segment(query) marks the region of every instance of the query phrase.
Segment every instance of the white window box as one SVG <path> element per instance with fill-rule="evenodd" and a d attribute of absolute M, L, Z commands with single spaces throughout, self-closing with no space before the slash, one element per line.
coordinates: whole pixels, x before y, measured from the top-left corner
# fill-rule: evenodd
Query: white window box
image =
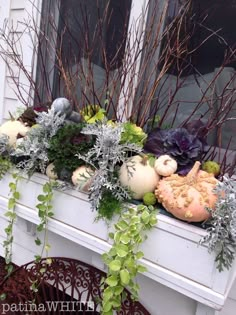
<path fill-rule="evenodd" d="M 236 270 L 235 264 L 231 270 L 219 273 L 215 267 L 214 254 L 210 255 L 205 245 L 199 245 L 199 241 L 206 231 L 197 227 L 163 215 L 159 213 L 157 226 L 148 234 L 148 238 L 143 245 L 145 256 L 142 262 L 148 269 L 145 276 L 199 302 L 211 310 L 220 310 L 223 306 L 235 278 Z M 91 211 L 87 195 L 74 190 L 65 192 L 55 192 L 54 205 L 55 217 L 49 221 L 49 230 L 51 234 L 49 242 L 52 247 L 50 254 L 54 256 L 64 256 L 78 258 L 76 246 L 88 249 L 94 253 L 94 257 L 98 257 L 110 247 L 108 236 L 109 229 L 103 221 L 93 222 L 97 214 Z M 36 174 L 28 181 L 23 179 L 18 186 L 22 196 L 16 208 L 18 219 L 14 231 L 13 261 L 17 264 L 25 263 L 34 258 L 34 254 L 40 251 L 34 243 L 35 236 L 33 232 L 29 233 L 30 225 L 39 223 L 36 207 L 37 197 L 42 191 L 42 186 L 47 180 L 45 176 L 40 174 Z M 9 174 L 0 181 L 0 242 L 4 239 L 4 230 L 7 220 L 4 216 L 7 206 L 9 190 L 8 184 L 12 180 Z M 196 311 L 196 314 L 216 314 L 216 313 Z M 94 260 L 94 264 L 103 269 L 103 263 L 99 263 Z M 3 249 L 1 248 L 0 255 L 4 255 Z M 83 260 L 80 252 L 79 259 Z"/>

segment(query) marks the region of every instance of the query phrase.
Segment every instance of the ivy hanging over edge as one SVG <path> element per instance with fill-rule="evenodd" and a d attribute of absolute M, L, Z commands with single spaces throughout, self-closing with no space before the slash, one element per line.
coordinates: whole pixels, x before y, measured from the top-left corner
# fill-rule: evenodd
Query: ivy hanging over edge
<path fill-rule="evenodd" d="M 16 216 L 15 209 L 17 201 L 20 199 L 20 194 L 18 190 L 18 183 L 21 177 L 19 173 L 13 173 L 12 175 L 13 181 L 9 183 L 10 192 L 9 194 L 8 205 L 8 209 L 6 213 L 4 214 L 8 219 L 8 224 L 4 230 L 6 234 L 6 240 L 4 240 L 3 245 L 5 252 L 6 269 L 7 273 L 6 278 L 10 275 L 13 270 L 12 259 L 12 247 L 14 239 L 13 232 L 13 228 L 16 220 Z"/>
<path fill-rule="evenodd" d="M 128 288 L 134 300 L 138 300 L 139 285 L 135 282 L 135 278 L 138 274 L 146 271 L 146 268 L 138 262 L 145 254 L 139 250 L 140 245 L 145 241 L 147 237 L 146 232 L 155 226 L 157 222 L 157 211 L 151 206 L 138 205 L 137 207 L 124 207 L 119 219 L 114 225 L 114 232 L 109 234 L 109 236 L 113 241 L 112 247 L 108 253 L 104 253 L 102 256 L 104 262 L 108 268 L 107 277 L 102 280 L 102 286 L 103 292 L 102 299 L 102 315 L 112 315 L 114 310 L 119 310 L 121 306 L 122 302 L 125 298 L 125 288 Z"/>

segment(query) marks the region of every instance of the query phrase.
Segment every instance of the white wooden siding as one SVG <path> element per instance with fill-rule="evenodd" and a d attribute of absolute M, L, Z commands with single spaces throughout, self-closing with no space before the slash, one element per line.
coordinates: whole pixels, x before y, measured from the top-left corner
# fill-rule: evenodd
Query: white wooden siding
<path fill-rule="evenodd" d="M 35 71 L 34 63 L 36 60 L 35 51 L 34 53 L 32 40 L 34 41 L 36 35 L 28 32 L 30 31 L 24 32 L 25 27 L 21 22 L 28 23 L 32 17 L 38 26 L 39 21 L 41 4 L 41 0 L 32 1 L 30 0 L 0 0 L 0 28 L 6 22 L 14 28 L 14 34 L 22 38 L 17 48 L 21 56 L 23 63 L 30 75 Z M 15 112 L 16 108 L 24 104 L 17 98 L 16 89 L 13 82 L 12 75 L 8 70 L 3 60 L 0 60 L 0 122 L 9 118 L 9 112 Z M 24 91 L 22 90 L 21 92 L 24 99 L 28 99 L 27 95 L 29 94 L 29 83 L 24 73 L 19 71 L 16 66 L 13 68 L 14 78 L 19 78 L 19 80 L 24 87 Z"/>

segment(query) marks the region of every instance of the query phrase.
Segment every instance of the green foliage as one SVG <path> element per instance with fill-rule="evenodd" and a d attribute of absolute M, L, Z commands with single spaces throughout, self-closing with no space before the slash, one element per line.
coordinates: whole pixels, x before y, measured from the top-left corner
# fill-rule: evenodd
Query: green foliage
<path fill-rule="evenodd" d="M 9 159 L 10 158 L 5 157 L 7 158 L 5 158 L 0 155 L 0 181 L 3 177 L 8 171 L 11 167 L 12 165 Z"/>
<path fill-rule="evenodd" d="M 119 310 L 124 296 L 124 290 L 127 286 L 135 300 L 138 298 L 139 286 L 135 281 L 137 274 L 147 271 L 145 267 L 138 262 L 145 255 L 139 249 L 139 247 L 146 238 L 145 232 L 155 226 L 157 222 L 156 213 L 153 207 L 147 207 L 143 205 L 140 205 L 134 208 L 127 208 L 122 213 L 118 222 L 114 226 L 114 233 L 108 234 L 113 241 L 112 247 L 108 253 L 103 254 L 103 260 L 108 268 L 107 278 L 102 280 L 103 295 L 102 306 L 102 315 L 112 315 L 114 310 Z"/>
<path fill-rule="evenodd" d="M 121 136 L 121 143 L 133 143 L 137 145 L 142 147 L 147 137 L 147 135 L 143 130 L 142 128 L 137 126 L 136 124 L 130 122 L 126 122 L 124 123 L 123 124 L 123 130 Z"/>
<path fill-rule="evenodd" d="M 50 182 L 46 182 L 43 186 L 43 193 L 39 195 L 38 196 L 37 198 L 39 202 L 36 206 L 38 210 L 38 216 L 40 220 L 40 222 L 37 227 L 37 231 L 39 232 L 43 232 L 44 231 L 43 241 L 38 238 L 34 239 L 37 246 L 42 246 L 41 253 L 40 255 L 36 255 L 35 258 L 36 262 L 41 260 L 44 250 L 47 258 L 48 254 L 48 253 L 50 249 L 50 245 L 48 241 L 48 222 L 49 218 L 52 218 L 54 214 L 53 211 L 53 207 L 52 203 L 53 199 L 53 190 L 56 186 L 56 182 L 52 181 L 48 181 Z"/>
<path fill-rule="evenodd" d="M 102 197 L 98 207 L 98 219 L 100 218 L 104 218 L 110 220 L 111 220 L 114 215 L 114 214 L 118 214 L 120 213 L 122 209 L 122 205 L 121 201 L 116 198 L 109 190 L 105 190 L 102 194 Z"/>
<path fill-rule="evenodd" d="M 18 182 L 20 178 L 19 174 L 18 173 L 14 173 L 13 175 L 12 173 L 13 181 L 9 183 L 10 193 L 9 199 L 8 202 L 8 209 L 4 216 L 6 216 L 8 220 L 8 224 L 6 228 L 5 227 L 6 239 L 3 243 L 3 246 L 5 250 L 5 258 L 6 264 L 7 276 L 9 276 L 13 270 L 12 259 L 12 246 L 14 238 L 13 233 L 13 227 L 16 220 L 16 216 L 15 209 L 17 201 L 20 199 L 20 194 L 17 189 Z"/>
<path fill-rule="evenodd" d="M 55 171 L 59 176 L 63 178 L 63 173 L 66 174 L 68 173 L 68 180 L 71 176 L 71 173 L 78 167 L 85 163 L 74 155 L 79 154 L 85 154 L 92 147 L 93 143 L 92 138 L 81 133 L 81 131 L 84 125 L 82 124 L 68 124 L 59 129 L 56 135 L 50 140 L 48 154 L 49 160 L 53 162 Z"/>
<path fill-rule="evenodd" d="M 87 105 L 84 109 L 80 111 L 80 113 L 82 117 L 86 123 L 94 123 L 98 121 L 102 121 L 106 116 L 106 110 L 102 108 L 98 105 Z"/>

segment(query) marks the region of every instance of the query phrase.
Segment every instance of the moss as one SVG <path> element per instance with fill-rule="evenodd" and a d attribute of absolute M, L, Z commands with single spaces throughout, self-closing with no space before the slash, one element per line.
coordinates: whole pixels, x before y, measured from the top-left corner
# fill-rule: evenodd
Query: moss
<path fill-rule="evenodd" d="M 65 179 L 69 179 L 73 171 L 78 167 L 85 164 L 84 161 L 80 160 L 75 154 L 86 154 L 91 147 L 92 147 L 94 142 L 92 138 L 89 136 L 82 134 L 81 131 L 85 124 L 68 124 L 59 129 L 57 133 L 50 141 L 50 147 L 48 151 L 48 157 L 53 163 L 55 167 L 55 172 L 58 174 L 59 178 Z"/>

